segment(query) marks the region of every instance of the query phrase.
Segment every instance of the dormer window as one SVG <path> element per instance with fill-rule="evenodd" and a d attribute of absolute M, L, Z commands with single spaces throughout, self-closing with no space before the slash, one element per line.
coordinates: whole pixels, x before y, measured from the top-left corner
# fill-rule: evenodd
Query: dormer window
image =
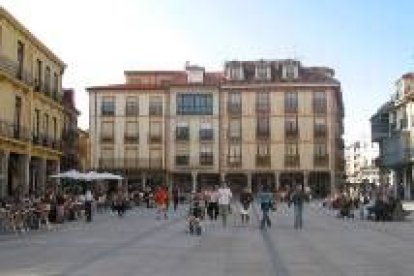
<path fill-rule="evenodd" d="M 260 62 L 256 64 L 255 75 L 255 79 L 258 80 L 270 80 L 271 75 L 271 71 L 270 64 L 266 62 Z"/>
<path fill-rule="evenodd" d="M 242 65 L 239 63 L 235 64 L 232 64 L 228 66 L 227 72 L 227 76 L 230 80 L 239 81 L 243 80 L 244 78 L 244 73 Z"/>
<path fill-rule="evenodd" d="M 298 64 L 294 62 L 291 62 L 284 64 L 282 68 L 282 78 L 285 80 L 296 80 L 298 77 L 299 72 Z"/>
<path fill-rule="evenodd" d="M 205 70 L 204 67 L 197 66 L 193 65 L 186 64 L 186 68 L 187 80 L 188 83 L 203 83 L 204 81 L 204 74 Z"/>

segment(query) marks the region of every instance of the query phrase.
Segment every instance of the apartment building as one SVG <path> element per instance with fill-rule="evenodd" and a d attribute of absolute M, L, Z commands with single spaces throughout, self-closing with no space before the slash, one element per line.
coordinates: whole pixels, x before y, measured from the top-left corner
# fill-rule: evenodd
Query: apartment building
<path fill-rule="evenodd" d="M 345 147 L 346 173 L 347 183 L 352 184 L 371 184 L 380 185 L 380 170 L 377 163 L 377 159 L 379 156 L 379 148 L 378 144 L 366 141 L 356 141 Z"/>
<path fill-rule="evenodd" d="M 65 66 L 63 62 L 9 13 L 0 6 L 0 91 L 1 95 L 0 112 L 0 197 L 19 196 L 25 194 L 42 193 L 46 188 L 47 175 L 59 171 L 61 154 L 62 155 L 60 142 L 63 116 L 61 81 Z"/>
<path fill-rule="evenodd" d="M 297 60 L 259 60 L 255 61 L 229 61 L 222 72 L 206 72 L 203 67 L 187 64 L 184 71 L 127 71 L 125 84 L 92 87 L 88 88 L 90 99 L 90 127 L 92 168 L 124 172 L 131 181 L 139 183 L 179 185 L 188 191 L 225 180 L 236 190 L 248 185 L 254 190 L 265 183 L 276 189 L 297 184 L 309 186 L 318 194 L 325 194 L 335 187 L 335 183 L 342 181 L 344 168 L 342 132 L 343 110 L 340 83 L 336 80 L 332 69 L 323 67 L 305 67 Z M 135 110 L 127 116 L 127 109 Z M 135 139 L 124 139 L 129 136 Z"/>
<path fill-rule="evenodd" d="M 390 181 L 389 183 L 393 185 L 396 195 L 403 199 L 410 199 L 414 198 L 413 178 L 414 162 L 414 135 L 413 131 L 414 121 L 414 73 L 407 73 L 397 80 L 395 84 L 395 90 L 390 100 L 383 104 L 371 118 L 372 141 L 379 143 L 379 153 L 378 164 L 381 170 L 381 175 L 390 172 Z"/>

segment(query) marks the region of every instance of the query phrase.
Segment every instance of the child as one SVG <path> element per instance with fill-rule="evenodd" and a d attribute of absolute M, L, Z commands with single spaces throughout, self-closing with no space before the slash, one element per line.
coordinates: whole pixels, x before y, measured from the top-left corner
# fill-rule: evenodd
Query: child
<path fill-rule="evenodd" d="M 201 223 L 202 215 L 203 211 L 198 200 L 194 200 L 190 206 L 190 210 L 188 219 L 189 225 L 189 230 L 190 234 L 194 234 L 201 235 L 202 230 Z"/>

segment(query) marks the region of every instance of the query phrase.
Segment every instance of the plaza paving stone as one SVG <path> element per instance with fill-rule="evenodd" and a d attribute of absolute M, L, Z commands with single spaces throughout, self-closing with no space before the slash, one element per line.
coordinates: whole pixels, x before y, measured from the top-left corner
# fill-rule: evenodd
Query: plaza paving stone
<path fill-rule="evenodd" d="M 151 276 L 178 275 L 242 275 L 284 275 L 301 276 L 324 275 L 328 276 L 343 275 L 357 276 L 362 275 L 414 275 L 414 222 L 380 223 L 366 221 L 337 219 L 315 203 L 306 206 L 304 230 L 293 230 L 292 210 L 283 205 L 279 206 L 278 211 L 272 214 L 273 227 L 265 231 L 258 230 L 258 217 L 256 209 L 252 222 L 249 226 L 241 226 L 238 216 L 232 215 L 226 228 L 221 227 L 220 221 L 204 223 L 204 232 L 201 237 L 189 235 L 186 231 L 186 224 L 183 217 L 186 211 L 183 207 L 177 214 L 171 214 L 168 220 L 156 220 L 154 210 L 134 208 L 122 219 L 108 213 L 96 216 L 91 224 L 80 222 L 65 224 L 55 231 L 30 233 L 22 235 L 1 235 L 0 240 L 0 275 L 135 275 Z"/>

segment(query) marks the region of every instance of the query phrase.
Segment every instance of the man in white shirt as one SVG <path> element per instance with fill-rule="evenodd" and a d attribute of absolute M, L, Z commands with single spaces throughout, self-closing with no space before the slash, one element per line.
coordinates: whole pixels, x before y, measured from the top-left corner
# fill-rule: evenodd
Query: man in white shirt
<path fill-rule="evenodd" d="M 222 221 L 223 227 L 226 227 L 227 223 L 227 215 L 229 211 L 231 199 L 232 199 L 232 194 L 231 190 L 227 186 L 225 182 L 224 181 L 222 185 L 218 190 L 218 195 L 219 213 L 222 217 Z"/>

